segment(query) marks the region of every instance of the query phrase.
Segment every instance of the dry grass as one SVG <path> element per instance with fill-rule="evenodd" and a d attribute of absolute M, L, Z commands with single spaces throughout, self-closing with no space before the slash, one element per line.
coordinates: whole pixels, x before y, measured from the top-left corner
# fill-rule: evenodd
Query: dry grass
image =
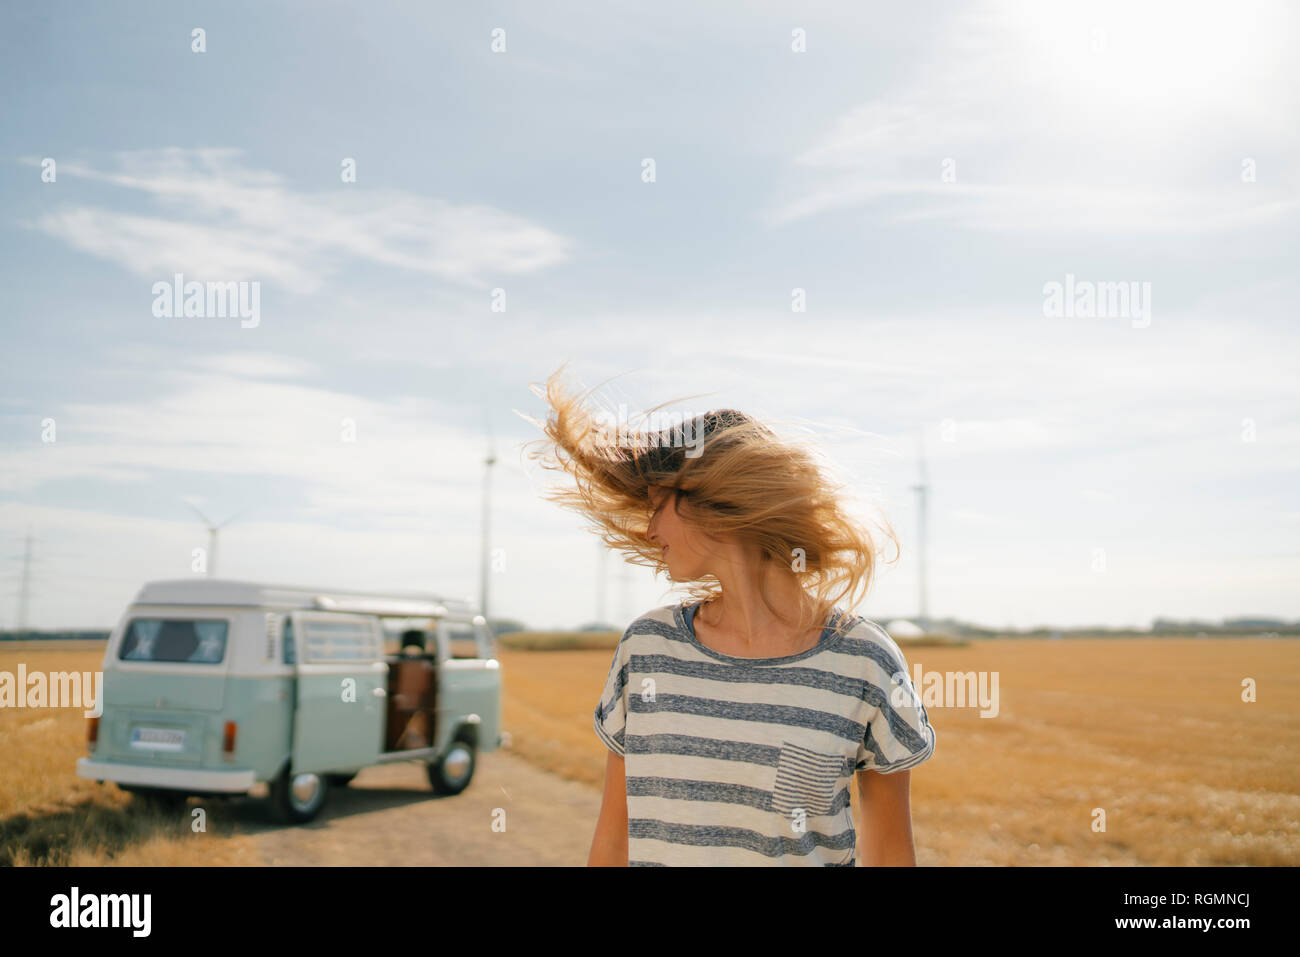
<path fill-rule="evenodd" d="M 920 865 L 1297 865 L 1300 857 L 1300 642 L 1254 639 L 1019 640 L 978 641 L 961 648 L 908 648 L 908 665 L 930 671 L 998 671 L 1000 714 L 982 719 L 975 708 L 930 707 L 929 713 L 937 734 L 936 755 L 911 773 L 914 833 Z M 503 652 L 505 726 L 513 731 L 513 750 L 555 772 L 601 787 L 606 750 L 592 729 L 592 713 L 610 665 L 609 651 Z M 1241 702 L 1241 680 L 1256 679 L 1259 701 Z M 1095 808 L 1105 810 L 1105 832 L 1092 831 Z"/>
<path fill-rule="evenodd" d="M 234 824 L 219 802 L 191 798 L 187 806 L 168 811 L 135 800 L 112 784 L 95 782 L 75 776 L 75 759 L 85 755 L 86 719 L 81 709 L 50 709 L 0 708 L 0 865 L 229 865 L 261 863 L 249 839 L 235 834 Z M 29 671 L 95 671 L 101 667 L 104 642 L 58 641 L 0 645 L 0 670 L 15 673 L 21 660 Z M 192 812 L 201 806 L 206 814 L 206 831 L 194 833 Z"/>
<path fill-rule="evenodd" d="M 996 718 L 980 718 L 976 709 L 928 708 L 939 738 L 936 756 L 912 773 L 912 805 L 918 863 L 934 865 L 1130 864 L 1300 865 L 1300 642 L 1279 640 L 1099 639 L 1095 640 L 995 640 L 957 648 L 907 648 L 908 664 L 930 671 L 998 671 L 1001 712 Z M 0 709 L 0 864 L 261 864 L 251 840 L 215 802 L 206 802 L 207 832 L 195 834 L 189 824 L 199 799 L 170 814 L 142 805 L 115 787 L 75 777 L 75 759 L 84 754 L 85 719 L 78 709 Z M 512 733 L 512 750 L 545 769 L 600 788 L 606 751 L 592 728 L 592 712 L 609 668 L 612 648 L 546 652 L 503 649 L 504 727 Z M 102 657 L 102 643 L 57 643 L 0 648 L 0 670 L 14 672 L 20 660 L 31 670 L 96 670 Z M 1258 703 L 1241 703 L 1241 680 L 1248 676 L 1258 681 Z M 1105 809 L 1107 830 L 1092 831 L 1093 808 Z"/>
<path fill-rule="evenodd" d="M 527 631 L 505 633 L 496 637 L 499 649 L 535 651 L 584 650 L 600 650 L 607 649 L 612 653 L 618 644 L 622 633 L 615 631 L 581 632 L 563 631 Z"/>

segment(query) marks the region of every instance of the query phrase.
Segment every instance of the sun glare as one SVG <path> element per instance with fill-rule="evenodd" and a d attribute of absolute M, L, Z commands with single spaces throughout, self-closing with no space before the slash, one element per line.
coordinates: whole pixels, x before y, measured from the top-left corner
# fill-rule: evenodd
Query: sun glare
<path fill-rule="evenodd" d="M 1283 63 L 1281 54 L 1292 33 L 1286 26 L 1296 21 L 1289 8 L 1277 3 L 1242 4 L 1199 2 L 1148 2 L 1141 0 L 1094 0 L 1081 4 L 1021 3 L 1005 7 L 1006 22 L 1019 36 L 1025 56 L 1045 68 L 1035 74 L 1052 76 L 1060 92 L 1099 106 L 1182 109 L 1249 101 L 1269 94 Z"/>

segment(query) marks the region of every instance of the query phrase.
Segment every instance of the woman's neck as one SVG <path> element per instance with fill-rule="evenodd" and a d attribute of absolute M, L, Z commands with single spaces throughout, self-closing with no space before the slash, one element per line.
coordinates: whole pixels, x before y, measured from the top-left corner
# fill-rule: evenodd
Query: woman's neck
<path fill-rule="evenodd" d="M 820 631 L 822 617 L 816 614 L 815 600 L 805 592 L 793 575 L 782 575 L 775 566 L 768 564 L 766 578 L 769 600 L 775 611 L 769 609 L 763 600 L 758 575 L 720 574 L 721 594 L 696 611 L 697 620 L 702 617 L 707 627 L 729 634 L 741 642 L 760 643 L 778 636 L 787 635 L 802 617 L 806 623 L 810 617 Z"/>

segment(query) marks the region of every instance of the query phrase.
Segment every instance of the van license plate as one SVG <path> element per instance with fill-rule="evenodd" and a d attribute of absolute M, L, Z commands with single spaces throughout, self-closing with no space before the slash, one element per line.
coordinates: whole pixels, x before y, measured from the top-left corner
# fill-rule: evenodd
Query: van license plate
<path fill-rule="evenodd" d="M 138 727 L 133 729 L 130 741 L 131 747 L 136 748 L 171 751 L 180 751 L 184 749 L 186 732 L 182 730 Z"/>

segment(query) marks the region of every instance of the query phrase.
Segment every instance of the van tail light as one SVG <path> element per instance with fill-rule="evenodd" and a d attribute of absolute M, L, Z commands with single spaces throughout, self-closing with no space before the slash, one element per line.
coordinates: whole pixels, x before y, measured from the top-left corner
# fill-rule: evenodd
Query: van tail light
<path fill-rule="evenodd" d="M 224 726 L 223 745 L 223 757 L 228 760 L 233 759 L 235 749 L 237 729 L 237 723 L 233 721 L 227 721 Z"/>
<path fill-rule="evenodd" d="M 91 717 L 87 719 L 87 741 L 88 749 L 93 752 L 96 746 L 97 742 L 99 723 L 99 717 Z"/>

